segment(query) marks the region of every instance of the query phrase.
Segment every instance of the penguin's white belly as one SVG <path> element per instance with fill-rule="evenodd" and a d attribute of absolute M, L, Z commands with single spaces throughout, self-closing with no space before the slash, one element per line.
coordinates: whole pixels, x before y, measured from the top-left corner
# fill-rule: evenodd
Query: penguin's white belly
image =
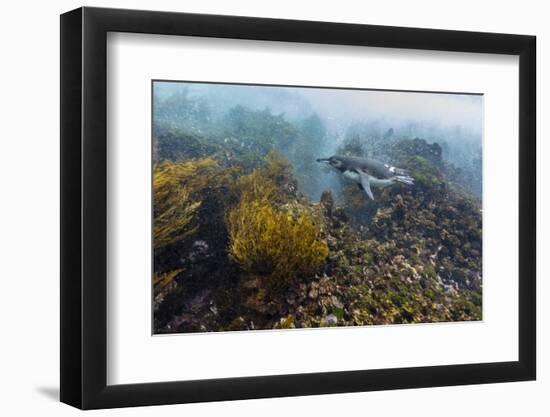
<path fill-rule="evenodd" d="M 369 182 L 371 186 L 371 187 L 384 188 L 388 186 L 393 185 L 395 182 L 391 179 L 379 179 L 375 177 L 369 176 Z"/>
<path fill-rule="evenodd" d="M 343 172 L 343 177 L 349 180 L 360 184 L 362 182 L 358 173 L 354 171 L 347 170 Z"/>
<path fill-rule="evenodd" d="M 367 174 L 369 179 L 369 183 L 371 187 L 383 188 L 391 185 L 395 182 L 390 179 L 380 179 Z M 356 183 L 361 184 L 361 180 L 360 176 L 356 171 L 347 170 L 343 172 L 344 179 L 345 178 Z"/>

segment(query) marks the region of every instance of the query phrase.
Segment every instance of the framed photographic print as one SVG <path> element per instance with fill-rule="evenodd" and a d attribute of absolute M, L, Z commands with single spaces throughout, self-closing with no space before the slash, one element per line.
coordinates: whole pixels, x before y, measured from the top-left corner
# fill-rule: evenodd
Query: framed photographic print
<path fill-rule="evenodd" d="M 82 8 L 61 15 L 61 401 L 85 409 L 531 380 L 536 376 L 535 257 L 535 38 L 531 36 L 144 11 Z"/>

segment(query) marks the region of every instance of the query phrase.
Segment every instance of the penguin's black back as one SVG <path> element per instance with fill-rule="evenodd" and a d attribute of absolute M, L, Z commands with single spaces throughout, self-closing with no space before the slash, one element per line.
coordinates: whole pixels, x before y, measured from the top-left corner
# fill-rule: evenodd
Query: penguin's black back
<path fill-rule="evenodd" d="M 379 161 L 373 159 L 356 157 L 348 156 L 337 156 L 342 161 L 343 165 L 340 169 L 345 171 L 346 170 L 354 170 L 358 171 L 360 170 L 378 178 L 391 178 L 394 174 L 390 170 L 390 166 Z"/>

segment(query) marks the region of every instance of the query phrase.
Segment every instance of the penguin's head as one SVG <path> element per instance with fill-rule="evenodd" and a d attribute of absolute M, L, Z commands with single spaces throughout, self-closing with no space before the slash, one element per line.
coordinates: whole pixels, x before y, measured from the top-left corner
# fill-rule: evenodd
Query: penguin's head
<path fill-rule="evenodd" d="M 341 168 L 343 164 L 343 162 L 340 157 L 336 156 L 332 156 L 329 158 L 319 158 L 315 161 L 319 162 L 326 163 L 337 169 Z"/>

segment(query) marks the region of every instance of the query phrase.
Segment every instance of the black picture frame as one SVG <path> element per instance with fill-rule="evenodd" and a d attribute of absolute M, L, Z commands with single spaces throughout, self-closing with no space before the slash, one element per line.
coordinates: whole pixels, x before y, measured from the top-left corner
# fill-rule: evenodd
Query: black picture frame
<path fill-rule="evenodd" d="M 93 8 L 84 7 L 61 15 L 61 347 L 61 401 L 79 408 L 88 409 L 336 393 L 534 380 L 536 376 L 536 134 L 536 38 L 532 36 L 349 24 L 145 11 Z M 345 45 L 517 55 L 519 59 L 519 335 L 519 361 L 505 362 L 266 376 L 119 385 L 108 386 L 106 382 L 107 368 L 107 284 L 106 262 L 107 226 L 107 180 L 106 41 L 108 32 L 122 32 Z"/>

